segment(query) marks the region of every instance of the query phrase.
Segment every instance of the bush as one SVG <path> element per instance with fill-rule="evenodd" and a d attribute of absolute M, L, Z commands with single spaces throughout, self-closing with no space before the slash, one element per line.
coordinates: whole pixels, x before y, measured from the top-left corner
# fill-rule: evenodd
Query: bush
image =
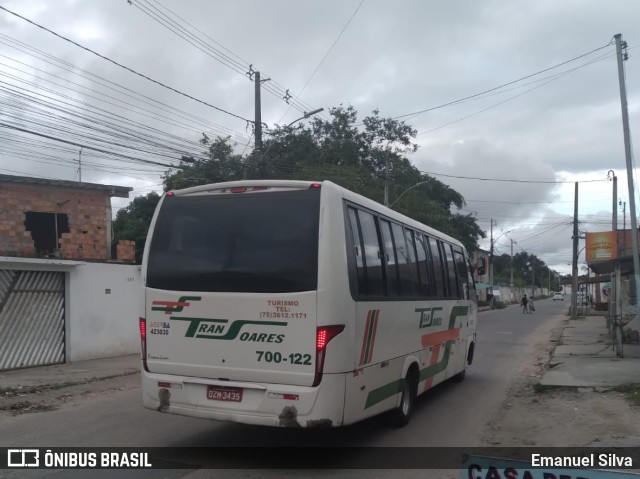
<path fill-rule="evenodd" d="M 507 304 L 505 302 L 499 301 L 495 303 L 495 309 L 503 309 L 507 308 Z"/>

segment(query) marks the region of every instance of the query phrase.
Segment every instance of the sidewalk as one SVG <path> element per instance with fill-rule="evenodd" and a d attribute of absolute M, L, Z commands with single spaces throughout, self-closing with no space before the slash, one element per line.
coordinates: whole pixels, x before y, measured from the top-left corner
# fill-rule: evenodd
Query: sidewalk
<path fill-rule="evenodd" d="M 640 344 L 623 344 L 624 358 L 618 358 L 612 347 L 612 335 L 607 331 L 605 316 L 589 316 L 574 320 L 566 319 L 566 325 L 557 346 L 553 352 L 548 368 L 539 384 L 546 386 L 587 387 L 599 387 L 608 388 L 633 383 L 640 383 Z"/>
<path fill-rule="evenodd" d="M 121 356 L 47 366 L 22 369 L 0 372 L 0 397 L 3 390 L 27 392 L 45 388 L 58 388 L 78 384 L 82 384 L 122 376 L 136 374 L 140 369 L 140 353 Z"/>

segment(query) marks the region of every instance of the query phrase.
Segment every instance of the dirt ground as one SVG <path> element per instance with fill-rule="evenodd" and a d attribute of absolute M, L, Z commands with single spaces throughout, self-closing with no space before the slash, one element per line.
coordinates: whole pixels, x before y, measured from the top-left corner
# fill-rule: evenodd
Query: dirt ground
<path fill-rule="evenodd" d="M 551 353 L 558 341 L 562 328 L 552 330 L 551 337 L 537 345 L 533 360 L 520 376 L 520 380 L 510 388 L 497 414 L 488 423 L 488 429 L 483 441 L 490 446 L 532 446 L 555 447 L 578 447 L 590 445 L 600 447 L 637 447 L 640 442 L 640 387 L 625 391 L 597 388 L 541 388 L 538 383 L 547 367 Z"/>

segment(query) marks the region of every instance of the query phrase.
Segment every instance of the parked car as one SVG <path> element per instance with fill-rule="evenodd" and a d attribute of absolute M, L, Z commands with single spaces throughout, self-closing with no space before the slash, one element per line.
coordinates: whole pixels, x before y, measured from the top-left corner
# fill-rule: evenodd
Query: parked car
<path fill-rule="evenodd" d="M 563 301 L 564 299 L 564 294 L 561 292 L 554 292 L 553 297 L 553 301 L 559 300 Z"/>

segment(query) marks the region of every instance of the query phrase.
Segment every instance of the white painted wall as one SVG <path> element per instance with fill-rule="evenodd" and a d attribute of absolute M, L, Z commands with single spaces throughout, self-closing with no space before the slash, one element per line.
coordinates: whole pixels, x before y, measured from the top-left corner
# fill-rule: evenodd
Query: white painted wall
<path fill-rule="evenodd" d="M 138 327 L 138 309 L 140 293 L 140 266 L 105 263 L 84 263 L 73 268 L 67 273 L 66 324 L 67 362 L 73 362 L 89 359 L 109 357 L 140 352 L 140 343 Z"/>

